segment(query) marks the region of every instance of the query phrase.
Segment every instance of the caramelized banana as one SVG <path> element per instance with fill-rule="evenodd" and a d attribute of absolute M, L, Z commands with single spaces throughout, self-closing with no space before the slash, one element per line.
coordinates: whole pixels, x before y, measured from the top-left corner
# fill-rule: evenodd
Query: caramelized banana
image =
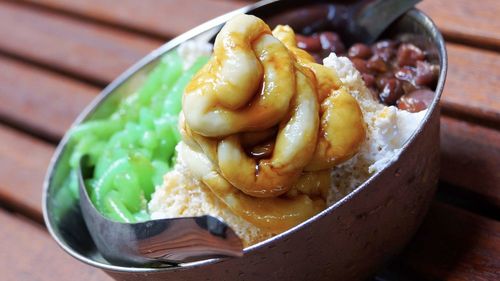
<path fill-rule="evenodd" d="M 218 144 L 218 164 L 222 174 L 229 182 L 246 194 L 257 197 L 273 197 L 286 193 L 300 175 L 303 169 L 310 161 L 314 151 L 314 146 L 310 143 L 316 143 L 318 126 L 318 106 L 315 96 L 315 89 L 311 82 L 305 75 L 297 71 L 297 92 L 291 104 L 290 116 L 282 121 L 276 140 L 274 151 L 270 159 L 263 159 L 256 163 L 255 159 L 248 157 L 242 147 L 238 135 L 233 135 L 225 138 Z"/>
<path fill-rule="evenodd" d="M 313 171 L 328 169 L 349 159 L 358 151 L 362 143 L 365 139 L 365 127 L 361 110 L 356 100 L 347 92 L 346 88 L 343 87 L 338 90 L 332 92 L 332 94 L 323 101 L 321 105 L 321 125 L 320 134 L 314 155 L 311 161 L 304 170 Z"/>
<path fill-rule="evenodd" d="M 332 181 L 331 176 L 331 172 L 328 168 L 324 170 L 317 171 L 311 172 L 304 172 L 294 184 L 290 190 L 290 191 L 286 193 L 286 196 L 292 198 L 300 194 L 304 194 L 312 197 L 323 198 L 327 198 L 329 189 L 330 191 Z"/>
<path fill-rule="evenodd" d="M 295 34 L 292 28 L 288 26 L 278 25 L 272 32 L 274 36 L 282 42 L 291 52 L 298 63 L 303 66 L 310 69 L 314 74 L 317 80 L 318 98 L 320 103 L 327 97 L 329 96 L 332 90 L 339 89 L 342 83 L 333 69 L 324 66 L 315 62 L 315 59 L 308 53 L 304 50 L 297 47 L 297 43 Z"/>
<path fill-rule="evenodd" d="M 318 142 L 314 156 L 310 163 L 307 165 L 306 170 L 313 171 L 328 169 L 349 159 L 358 151 L 362 143 L 365 139 L 365 131 L 363 118 L 361 110 L 357 102 L 341 84 L 335 72 L 331 69 L 316 63 L 313 57 L 303 50 L 297 47 L 297 43 L 294 31 L 288 26 L 283 26 L 279 25 L 273 31 L 273 35 L 282 41 L 293 54 L 299 63 L 313 71 L 316 76 L 318 88 L 318 98 L 321 104 L 320 115 L 321 113 L 321 122 Z"/>
<path fill-rule="evenodd" d="M 272 32 L 263 21 L 253 16 L 240 15 L 228 22 L 216 38 L 213 57 L 188 85 L 183 95 L 183 113 L 179 120 L 183 142 L 179 146 L 179 155 L 193 176 L 202 182 L 237 215 L 263 229 L 277 233 L 294 226 L 324 209 L 331 183 L 330 172 L 335 165 L 347 160 L 356 153 L 365 137 L 363 116 L 356 100 L 350 95 L 333 70 L 316 63 L 308 53 L 298 48 L 293 30 L 286 26 L 279 26 Z"/>
<path fill-rule="evenodd" d="M 194 150 L 182 142 L 179 146 L 179 154 L 189 168 L 193 176 L 208 186 L 213 193 L 221 200 L 236 214 L 260 228 L 276 234 L 284 231 L 308 219 L 323 210 L 326 206 L 324 199 L 312 199 L 305 195 L 299 195 L 288 198 L 274 197 L 276 198 L 258 198 L 246 195 L 234 187 L 222 176 L 216 170 L 213 164 L 206 156 L 203 152 Z"/>
<path fill-rule="evenodd" d="M 212 137 L 224 136 L 245 131 L 254 131 L 266 129 L 279 123 L 288 111 L 290 102 L 296 90 L 295 75 L 293 61 L 284 45 L 278 40 L 272 36 L 269 27 L 261 20 L 254 16 L 240 15 L 227 23 L 216 38 L 213 57 L 188 85 L 183 96 L 183 110 L 187 121 L 193 131 L 203 136 Z"/>

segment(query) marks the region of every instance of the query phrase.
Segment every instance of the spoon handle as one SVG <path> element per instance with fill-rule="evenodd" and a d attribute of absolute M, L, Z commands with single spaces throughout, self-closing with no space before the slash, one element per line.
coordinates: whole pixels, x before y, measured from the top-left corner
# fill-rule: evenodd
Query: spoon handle
<path fill-rule="evenodd" d="M 134 266 L 141 266 L 147 264 L 176 264 L 214 258 L 241 257 L 243 253 L 242 241 L 232 229 L 220 219 L 210 216 L 189 217 L 162 219 L 133 223 L 124 223 L 111 220 L 101 214 L 94 206 L 87 191 L 84 181 L 84 174 L 87 161 L 87 155 L 81 159 L 78 170 L 79 200 L 83 218 L 91 237 L 100 253 L 104 258 L 115 265 Z"/>

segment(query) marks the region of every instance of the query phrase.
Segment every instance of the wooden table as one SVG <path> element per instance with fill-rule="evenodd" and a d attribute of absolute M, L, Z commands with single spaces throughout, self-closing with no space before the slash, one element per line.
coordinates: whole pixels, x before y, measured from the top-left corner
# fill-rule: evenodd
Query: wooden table
<path fill-rule="evenodd" d="M 75 260 L 63 252 L 49 236 L 43 224 L 40 204 L 43 178 L 50 158 L 58 141 L 76 116 L 105 85 L 140 58 L 169 39 L 206 20 L 249 3 L 249 0 L 207 0 L 185 1 L 172 0 L 122 1 L 102 0 L 32 0 L 28 1 L 0 1 L 0 244 L 0 280 L 110 280 L 104 273 Z M 441 120 L 442 163 L 440 187 L 430 212 L 419 232 L 405 252 L 374 279 L 379 280 L 500 280 L 500 29 L 500 2 L 496 0 L 426 0 L 418 6 L 434 19 L 448 41 L 449 73 L 442 101 L 443 116 Z"/>

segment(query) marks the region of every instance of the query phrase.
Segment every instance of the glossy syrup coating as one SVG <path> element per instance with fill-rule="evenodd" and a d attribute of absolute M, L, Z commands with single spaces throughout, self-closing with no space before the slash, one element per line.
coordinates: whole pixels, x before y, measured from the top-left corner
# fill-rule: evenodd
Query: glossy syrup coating
<path fill-rule="evenodd" d="M 236 214 L 260 228 L 278 233 L 303 221 L 326 207 L 327 190 L 330 186 L 330 177 L 324 176 L 331 168 L 353 156 L 365 139 L 364 121 L 358 103 L 345 89 L 333 71 L 317 63 L 311 55 L 298 47 L 293 30 L 285 26 L 279 26 L 272 32 L 263 21 L 254 16 L 240 15 L 228 22 L 216 38 L 213 56 L 209 62 L 193 79 L 185 90 L 183 101 L 183 113 L 185 117 L 179 120 L 184 143 L 181 155 L 193 175 L 203 183 Z M 316 186 L 312 190 L 306 186 Z"/>
<path fill-rule="evenodd" d="M 312 71 L 317 79 L 317 83 L 318 99 L 320 103 L 320 133 L 314 154 L 310 162 L 304 169 L 308 171 L 315 171 L 328 169 L 351 158 L 358 150 L 361 143 L 365 136 L 364 124 L 361 111 L 357 102 L 341 84 L 333 70 L 315 62 L 313 58 L 306 52 L 298 48 L 294 31 L 288 26 L 277 26 L 273 31 L 273 35 L 282 41 L 294 55 L 298 63 Z"/>

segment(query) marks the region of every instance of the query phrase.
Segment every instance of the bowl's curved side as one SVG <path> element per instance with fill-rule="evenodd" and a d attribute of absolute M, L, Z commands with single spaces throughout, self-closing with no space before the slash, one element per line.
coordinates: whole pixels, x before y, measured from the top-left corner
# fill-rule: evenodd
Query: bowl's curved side
<path fill-rule="evenodd" d="M 401 250 L 416 231 L 428 209 L 434 194 L 439 176 L 439 101 L 444 85 L 447 68 L 447 58 L 443 39 L 430 19 L 419 11 L 413 10 L 397 23 L 394 32 L 404 31 L 422 34 L 434 45 L 441 69 L 435 98 L 429 109 L 423 124 L 403 148 L 401 154 L 386 168 L 338 203 L 303 224 L 264 243 L 246 250 L 244 258 L 160 272 L 147 272 L 147 280 L 198 280 L 203 277 L 211 280 L 363 280 L 392 256 Z M 140 273 L 107 271 L 112 277 L 122 280 L 139 280 L 146 276 Z"/>
<path fill-rule="evenodd" d="M 44 218 L 50 233 L 64 250 L 81 261 L 103 269 L 112 276 L 121 280 L 199 280 L 206 277 L 215 280 L 273 280 L 303 279 L 322 280 L 336 278 L 340 280 L 359 279 L 367 275 L 389 257 L 401 249 L 410 238 L 422 220 L 434 192 L 438 177 L 439 163 L 439 110 L 438 103 L 444 84 L 447 58 L 443 39 L 430 19 L 419 11 L 413 9 L 392 26 L 393 32 L 403 31 L 424 34 L 435 47 L 441 68 L 435 99 L 428 112 L 423 125 L 405 146 L 398 159 L 338 203 L 300 225 L 270 240 L 246 249 L 244 257 L 239 259 L 205 261 L 175 268 L 130 268 L 111 265 L 97 255 L 86 229 L 81 221 L 80 209 L 77 204 L 68 204 L 64 218 L 55 212 L 58 206 L 51 199 L 55 193 L 54 185 L 67 168 L 61 166 L 68 148 L 68 136 L 64 137 L 51 162 L 44 185 L 43 202 Z M 132 67 L 106 88 L 101 94 L 78 118 L 74 124 L 78 124 L 93 114 L 97 106 L 106 101 L 111 94 L 129 86 L 125 81 L 132 76 L 141 78 L 160 55 L 173 48 L 186 39 L 201 35 L 212 37 L 224 22 L 235 13 L 251 12 L 267 3 L 276 3 L 271 0 L 239 10 L 214 20 L 167 43 Z M 69 228 L 61 228 L 61 223 L 67 223 Z"/>
<path fill-rule="evenodd" d="M 363 280 L 404 247 L 416 231 L 428 209 L 433 198 L 439 177 L 440 160 L 439 155 L 439 101 L 444 85 L 447 68 L 447 58 L 443 39 L 430 19 L 418 10 L 413 10 L 396 23 L 392 31 L 398 33 L 402 31 L 423 34 L 428 43 L 433 44 L 440 64 L 440 76 L 436 90 L 436 96 L 421 126 L 404 146 L 400 155 L 386 168 L 372 177 L 360 187 L 333 206 L 302 224 L 270 240 L 247 249 L 243 258 L 207 263 L 197 266 L 145 273 L 136 272 L 106 271 L 117 280 L 141 280 L 147 276 L 147 280 L 199 280 L 203 278 L 207 280 Z"/>

